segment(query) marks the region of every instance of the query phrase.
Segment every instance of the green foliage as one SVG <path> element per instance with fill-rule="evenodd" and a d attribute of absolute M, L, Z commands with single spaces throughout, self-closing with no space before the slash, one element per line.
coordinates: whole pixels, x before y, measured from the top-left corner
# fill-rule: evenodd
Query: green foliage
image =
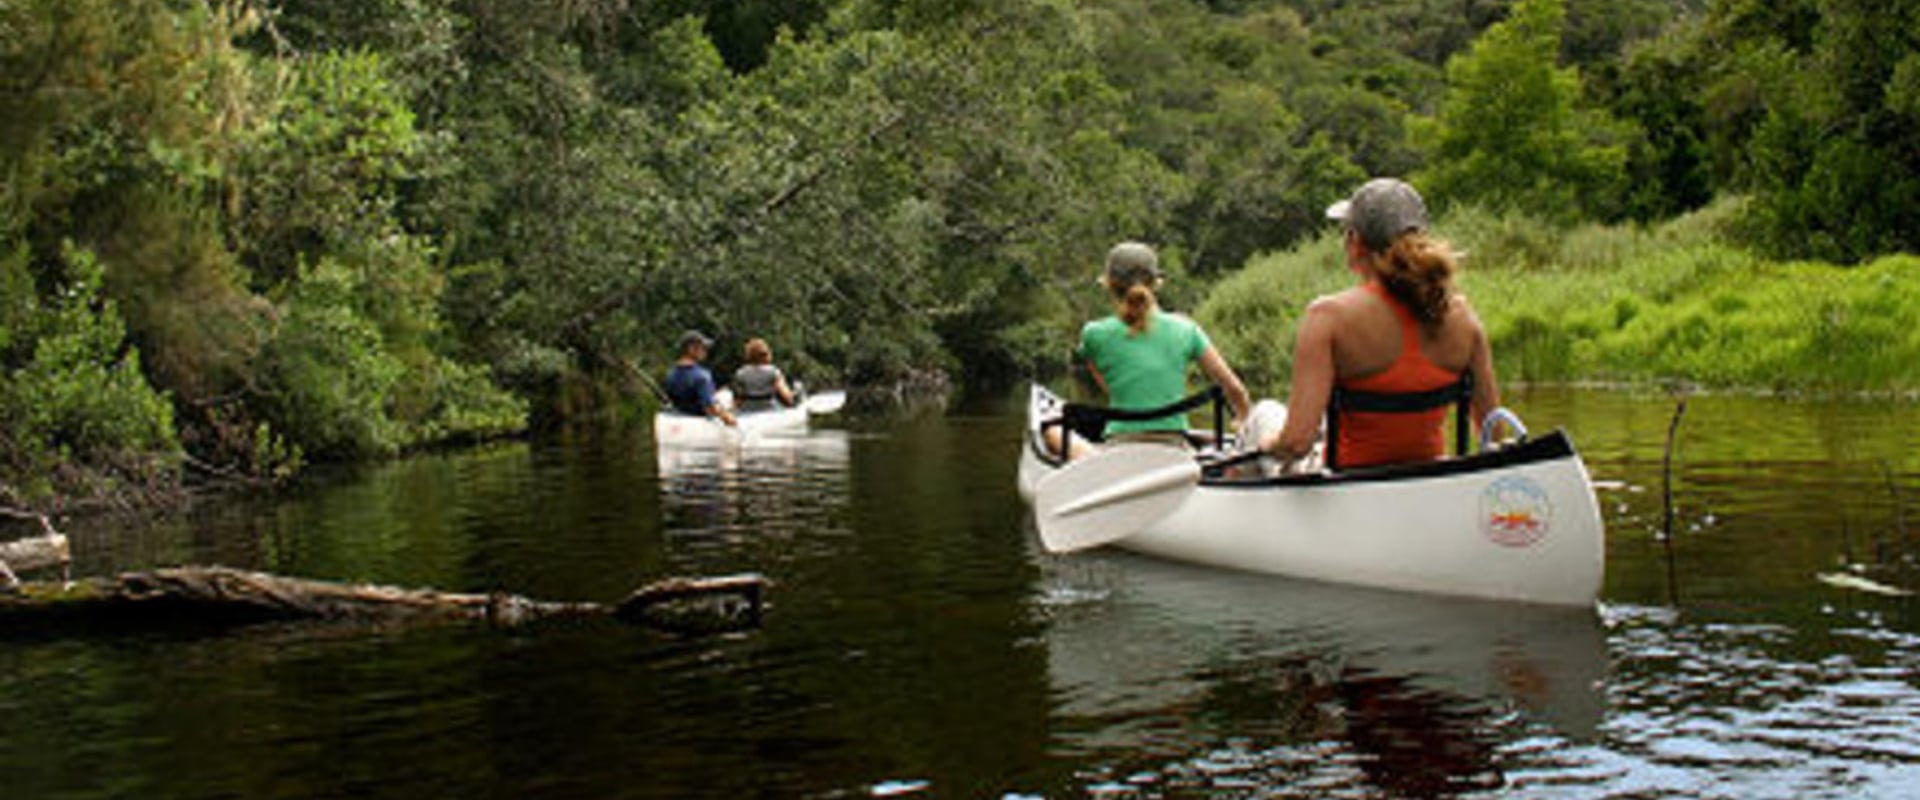
<path fill-rule="evenodd" d="M 1659 39 L 1647 41 L 1629 51 L 1614 80 L 1612 110 L 1638 126 L 1643 135 L 1631 141 L 1626 168 L 1628 178 L 1623 210 L 1627 217 L 1643 222 L 1669 218 L 1703 206 L 1712 200 L 1714 152 L 1709 140 L 1707 112 L 1701 92 L 1703 60 L 1698 43 L 1698 24 L 1680 25 Z"/>
<path fill-rule="evenodd" d="M 1164 299 L 1176 309 L 1203 295 L 1213 333 L 1262 382 L 1282 379 L 1291 353 L 1274 338 L 1309 297 L 1345 282 L 1321 209 L 1367 175 L 1414 175 L 1474 257 L 1470 277 L 1514 371 L 1537 377 L 1609 373 L 1616 350 L 1678 369 L 1764 307 L 1741 296 L 1694 296 L 1719 271 L 1748 269 L 1751 256 L 1723 240 L 1730 228 L 1780 251 L 1848 261 L 1913 247 L 1920 104 L 1915 2 L 1714 0 L 1701 10 L 1660 0 L 1216 0 L 810 0 L 796 1 L 289 0 L 272 4 L 154 0 L 24 0 L 0 6 L 0 234 L 11 259 L 0 283 L 0 354 L 24 370 L 47 341 L 52 287 L 93 286 L 96 334 L 46 354 L 72 385 L 150 386 L 173 404 L 164 440 L 137 424 L 5 430 L 10 442 L 63 437 L 169 457 L 183 448 L 208 471 L 273 477 L 311 457 L 357 457 L 519 430 L 530 406 L 563 416 L 632 410 L 636 369 L 658 371 L 682 327 L 718 333 L 723 372 L 746 336 L 767 337 L 786 367 L 816 384 L 895 381 L 936 366 L 985 384 L 1057 368 L 1080 322 L 1107 312 L 1108 299 L 1088 283 L 1105 248 L 1128 237 L 1157 244 L 1171 276 Z M 1800 321 L 1834 347 L 1887 334 L 1860 321 L 1883 311 L 1836 289 L 1828 316 Z M 1651 226 L 1634 232 L 1582 225 L 1619 217 Z M 69 241 L 98 269 L 91 284 L 66 250 Z M 1707 204 L 1732 189 L 1752 193 L 1746 203 Z M 103 371 L 81 375 L 75 354 L 89 354 Z"/>
<path fill-rule="evenodd" d="M 401 362 L 387 351 L 378 328 L 355 308 L 363 285 L 352 270 L 330 259 L 301 275 L 285 307 L 285 316 L 276 335 L 264 351 L 263 393 L 270 417 L 279 421 L 279 426 L 303 452 L 324 457 L 362 457 L 396 452 L 405 442 L 403 428 L 388 414 L 387 401 L 405 370 Z"/>
<path fill-rule="evenodd" d="M 1756 191 L 1755 220 L 1760 239 L 1775 252 L 1849 262 L 1879 254 L 1920 248 L 1920 131 L 1920 118 L 1911 113 L 1911 89 L 1920 59 L 1920 3 L 1831 2 L 1819 5 L 1819 24 L 1812 29 L 1812 51 L 1797 58 L 1800 68 L 1784 86 L 1784 96 L 1772 103 L 1751 144 Z"/>
<path fill-rule="evenodd" d="M 1522 209 L 1566 223 L 1610 210 L 1601 203 L 1621 184 L 1626 151 L 1617 125 L 1601 111 L 1576 108 L 1582 85 L 1576 72 L 1556 66 L 1565 14 L 1562 0 L 1519 0 L 1509 18 L 1487 30 L 1468 53 L 1448 61 L 1448 88 L 1436 118 L 1418 121 L 1413 132 L 1429 149 L 1429 163 L 1414 177 L 1440 204 L 1473 203 L 1500 210 Z"/>
<path fill-rule="evenodd" d="M 263 353 L 260 387 L 264 409 L 277 431 L 302 453 L 323 458 L 359 458 L 392 454 L 406 447 L 433 442 L 484 438 L 517 430 L 525 423 L 525 405 L 493 387 L 486 371 L 444 358 L 428 346 L 433 330 L 421 328 L 434 293 L 419 284 L 433 277 L 421 252 L 400 249 L 358 264 L 329 258 L 301 274 L 283 305 L 284 318 Z"/>
<path fill-rule="evenodd" d="M 1521 216 L 1498 217 L 1475 211 L 1447 216 L 1438 227 L 1472 255 L 1461 284 L 1487 327 L 1502 381 L 1691 381 L 1711 386 L 1796 390 L 1909 390 L 1920 388 L 1910 366 L 1920 355 L 1920 259 L 1902 255 L 1853 269 L 1823 263 L 1770 261 L 1726 243 L 1742 204 L 1724 203 L 1654 229 L 1589 226 L 1566 230 Z M 1235 368 L 1243 368 L 1254 387 L 1284 393 L 1296 316 L 1310 299 L 1350 284 L 1331 236 L 1315 245 L 1264 259 L 1215 288 L 1199 315 Z"/>
<path fill-rule="evenodd" d="M 1315 55 L 1316 43 L 1298 12 L 1280 8 L 1252 11 L 1241 17 L 1222 17 L 1177 0 L 1106 4 L 1085 14 L 1107 83 L 1128 90 L 1117 141 L 1152 152 L 1171 174 L 1161 192 L 1174 203 L 1164 224 L 1130 233 L 1179 252 L 1189 270 L 1204 279 L 1239 266 L 1253 252 L 1287 246 L 1320 226 L 1322 208 L 1372 171 L 1404 170 L 1412 164 L 1401 123 L 1407 106 L 1399 97 L 1345 80 L 1331 64 Z"/>
<path fill-rule="evenodd" d="M 1698 204 L 1708 192 L 1732 189 L 1752 194 L 1746 235 L 1773 255 L 1850 262 L 1916 248 L 1915 199 L 1920 197 L 1920 124 L 1912 99 L 1920 61 L 1920 3 L 1718 0 L 1702 15 L 1667 33 L 1657 46 L 1633 53 L 1610 100 L 1621 115 L 1639 120 L 1649 138 L 1635 150 L 1629 213 L 1645 220 Z"/>
<path fill-rule="evenodd" d="M 397 184 L 410 177 L 418 150 L 413 114 L 386 78 L 381 57 L 368 53 L 329 54 L 303 59 L 289 75 L 292 86 L 278 97 L 271 116 L 249 139 L 239 157 L 243 210 L 232 224 L 258 290 L 269 291 L 292 277 L 302 255 L 335 252 L 395 233 L 394 207 Z"/>
<path fill-rule="evenodd" d="M 1250 387 L 1272 391 L 1282 387 L 1291 375 L 1294 329 L 1308 302 L 1316 297 L 1337 291 L 1352 282 L 1338 234 L 1328 233 L 1292 249 L 1255 259 L 1247 268 L 1217 283 L 1195 314 L 1220 351 Z"/>
<path fill-rule="evenodd" d="M 43 294 L 27 272 L 27 250 L 16 246 L 0 258 L 0 367 L 6 374 L 0 389 L 0 497 L 12 504 L 40 504 L 60 498 L 120 502 L 129 494 L 163 488 L 172 478 L 180 447 L 173 433 L 171 405 L 141 374 L 139 352 L 127 346 L 124 325 L 111 301 L 101 297 L 101 267 L 89 252 L 70 248 L 64 252 L 62 281 Z"/>
<path fill-rule="evenodd" d="M 737 72 L 750 71 L 766 63 L 769 50 L 782 31 L 802 32 L 823 21 L 832 3 L 822 0 L 677 0 L 661 3 L 658 13 L 704 20 L 704 31 L 730 68 Z"/>
<path fill-rule="evenodd" d="M 516 402 L 484 387 L 486 371 L 448 360 L 456 345 L 439 323 L 444 268 L 431 241 L 406 230 L 398 200 L 430 149 L 418 134 L 406 92 L 389 82 L 384 58 L 363 52 L 297 54 L 248 5 L 167 3 L 162 0 L 60 3 L 33 1 L 0 10 L 8 34 L 0 44 L 4 101 L 0 235 L 13 247 L 3 350 L 30 381 L 16 386 L 46 408 L 41 417 L 15 417 L 5 434 L 14 442 L 58 441 L 60 461 L 97 474 L 128 464 L 160 465 L 153 478 L 172 481 L 183 444 L 203 473 L 277 478 L 300 462 L 299 443 L 316 442 L 315 454 L 389 452 L 393 447 L 509 429 Z M 400 57 L 409 65 L 445 64 L 447 55 L 414 37 L 447 17 L 417 3 L 332 9 L 364 30 L 414 44 Z M 36 284 L 98 293 L 101 321 L 88 338 L 30 332 Z M 314 290 L 294 287 L 300 264 L 330 260 L 359 269 L 359 294 L 349 316 Z M 344 383 L 350 414 L 378 405 L 385 415 L 345 425 L 295 398 L 320 393 L 317 363 L 376 385 Z M 126 398 L 151 384 L 176 404 L 163 416 Z M 129 407 L 124 419 L 80 403 L 90 396 Z M 388 378 L 383 357 L 401 366 L 385 397 L 368 400 Z M 56 494 L 74 492 L 78 480 L 40 484 Z M 87 254 L 84 270 L 63 250 L 69 241 Z M 241 41 L 271 47 L 268 57 L 244 50 Z M 71 421 L 47 429 L 46 413 Z"/>

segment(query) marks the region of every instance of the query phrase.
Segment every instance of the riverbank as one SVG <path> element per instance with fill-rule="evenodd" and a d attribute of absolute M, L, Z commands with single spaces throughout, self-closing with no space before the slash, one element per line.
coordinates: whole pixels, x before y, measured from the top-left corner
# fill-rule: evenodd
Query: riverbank
<path fill-rule="evenodd" d="M 1437 220 L 1436 231 L 1467 253 L 1459 283 L 1487 325 L 1502 381 L 1650 384 L 1684 382 L 1712 388 L 1797 392 L 1909 392 L 1920 389 L 1920 314 L 1920 257 L 1899 254 L 1856 266 L 1769 260 L 1735 243 L 1731 230 L 1739 203 L 1728 201 L 1653 228 L 1587 226 L 1566 230 L 1469 211 Z M 1196 313 L 1228 358 L 1253 386 L 1278 392 L 1290 374 L 1293 325 L 1311 298 L 1350 285 L 1336 234 L 1331 232 L 1301 248 L 1260 258 L 1215 287 Z"/>

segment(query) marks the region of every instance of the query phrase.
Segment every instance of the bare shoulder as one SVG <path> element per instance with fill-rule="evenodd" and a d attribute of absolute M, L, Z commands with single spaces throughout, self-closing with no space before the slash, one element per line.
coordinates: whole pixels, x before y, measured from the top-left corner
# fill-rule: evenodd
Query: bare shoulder
<path fill-rule="evenodd" d="M 1455 320 L 1470 324 L 1474 327 L 1479 327 L 1481 323 L 1477 313 L 1466 295 L 1456 292 L 1451 298 L 1448 313 L 1449 321 Z"/>
<path fill-rule="evenodd" d="M 1339 327 L 1339 321 L 1346 315 L 1347 304 L 1338 294 L 1320 296 L 1309 302 L 1302 314 L 1298 324 L 1303 330 L 1318 329 L 1333 329 Z"/>
<path fill-rule="evenodd" d="M 1483 339 L 1485 336 L 1483 324 L 1468 298 L 1464 294 L 1456 293 L 1451 298 L 1445 325 L 1447 329 L 1461 331 L 1467 336 L 1474 339 Z"/>
<path fill-rule="evenodd" d="M 1306 310 L 1307 316 L 1315 316 L 1336 318 L 1343 314 L 1350 313 L 1368 297 L 1367 293 L 1355 287 L 1331 294 L 1319 296 L 1309 303 Z"/>

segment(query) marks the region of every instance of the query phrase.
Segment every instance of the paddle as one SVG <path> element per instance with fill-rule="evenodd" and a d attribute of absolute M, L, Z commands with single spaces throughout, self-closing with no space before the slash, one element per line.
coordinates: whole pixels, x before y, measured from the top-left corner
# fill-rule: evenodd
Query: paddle
<path fill-rule="evenodd" d="M 837 413 L 844 405 L 846 397 L 844 391 L 830 391 L 806 397 L 803 404 L 810 415 L 821 415 Z"/>
<path fill-rule="evenodd" d="M 1203 469 L 1191 452 L 1177 446 L 1143 445 L 1116 445 L 1071 463 L 1041 480 L 1036 488 L 1035 509 L 1042 543 L 1049 552 L 1064 553 L 1105 544 L 1127 537 L 1168 516 L 1185 501 L 1201 479 Z"/>

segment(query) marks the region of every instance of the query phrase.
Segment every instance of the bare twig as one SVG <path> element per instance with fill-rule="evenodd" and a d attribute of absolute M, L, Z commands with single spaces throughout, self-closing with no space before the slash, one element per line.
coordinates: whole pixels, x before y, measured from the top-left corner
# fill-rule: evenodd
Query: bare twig
<path fill-rule="evenodd" d="M 200 472 L 209 478 L 251 488 L 272 488 L 274 481 L 247 473 L 238 468 L 211 463 L 188 454 L 183 457 L 183 465 Z"/>
<path fill-rule="evenodd" d="M 1663 501 L 1664 513 L 1662 531 L 1662 540 L 1666 562 L 1670 600 L 1677 605 L 1679 594 L 1675 564 L 1674 537 L 1675 506 L 1673 500 L 1673 458 L 1678 430 L 1687 406 L 1687 392 L 1683 389 L 1676 393 L 1676 407 L 1668 429 L 1663 462 Z"/>

